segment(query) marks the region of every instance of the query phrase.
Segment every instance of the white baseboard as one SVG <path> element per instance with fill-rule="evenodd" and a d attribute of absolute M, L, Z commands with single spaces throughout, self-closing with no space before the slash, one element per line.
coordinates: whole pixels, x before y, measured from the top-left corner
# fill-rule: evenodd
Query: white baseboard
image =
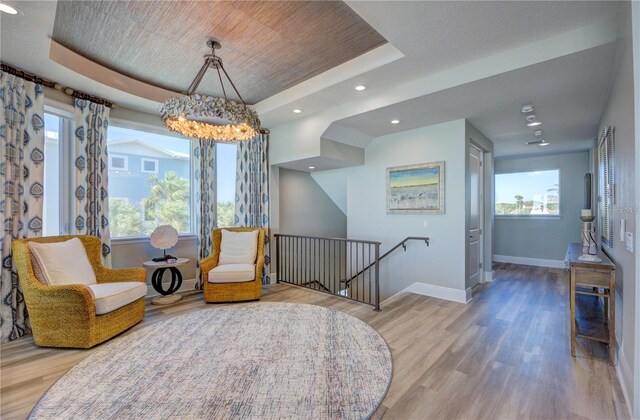
<path fill-rule="evenodd" d="M 195 290 L 196 280 L 195 278 L 191 279 L 184 279 L 180 287 L 176 293 L 180 292 L 184 292 L 191 291 Z M 161 295 L 155 290 L 151 284 L 147 284 L 147 297 L 154 297 Z M 171 283 L 171 281 L 163 282 L 163 289 L 167 290 Z"/>
<path fill-rule="evenodd" d="M 452 288 L 416 282 L 385 300 L 380 304 L 383 304 L 389 300 L 402 293 L 408 292 L 442 299 L 462 303 L 468 303 L 471 299 L 471 288 L 464 290 L 454 289 Z"/>
<path fill-rule="evenodd" d="M 627 377 L 631 380 L 633 379 L 633 373 L 629 366 L 626 358 L 624 354 L 622 343 L 620 343 L 619 349 L 618 362 L 615 367 L 616 374 L 621 387 L 622 391 L 629 414 L 633 418 L 635 418 L 634 415 L 639 413 L 633 413 L 632 408 L 632 402 L 629 395 L 628 390 Z M 630 376 L 626 376 L 625 373 L 626 371 Z"/>
<path fill-rule="evenodd" d="M 484 273 L 484 277 L 483 282 L 493 282 L 494 280 L 493 275 L 493 271 L 485 271 Z"/>
<path fill-rule="evenodd" d="M 493 261 L 503 263 L 510 263 L 515 264 L 535 266 L 565 269 L 565 265 L 564 261 L 559 260 L 543 259 L 513 256 L 497 255 L 493 255 Z"/>

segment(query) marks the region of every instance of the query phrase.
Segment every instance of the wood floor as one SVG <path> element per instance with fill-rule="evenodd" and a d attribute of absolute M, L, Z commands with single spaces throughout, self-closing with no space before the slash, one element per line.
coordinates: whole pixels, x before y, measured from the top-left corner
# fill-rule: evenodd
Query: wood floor
<path fill-rule="evenodd" d="M 389 392 L 374 418 L 396 419 L 453 418 L 465 419 L 580 418 L 604 419 L 629 417 L 614 370 L 604 358 L 606 354 L 603 348 L 579 346 L 577 358 L 570 357 L 567 272 L 561 270 L 503 264 L 496 264 L 494 271 L 495 282 L 475 287 L 473 301 L 466 305 L 408 293 L 397 296 L 384 303 L 381 312 L 375 312 L 369 307 L 317 292 L 286 285 L 276 285 L 265 290 L 264 300 L 299 302 L 333 307 L 362 319 L 378 330 L 390 346 L 394 361 L 394 376 Z M 0 416 L 4 419 L 24 418 L 39 398 L 53 382 L 79 361 L 91 354 L 93 350 L 69 350 L 37 348 L 29 336 L 1 346 Z M 167 307 L 149 306 L 145 320 L 127 333 L 164 319 L 188 312 L 216 308 L 203 303 L 201 293 L 191 293 L 178 304 Z"/>

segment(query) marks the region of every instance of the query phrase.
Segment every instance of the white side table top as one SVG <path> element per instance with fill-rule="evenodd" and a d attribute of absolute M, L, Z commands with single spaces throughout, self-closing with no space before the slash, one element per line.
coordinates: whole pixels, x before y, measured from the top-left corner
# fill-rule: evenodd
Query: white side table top
<path fill-rule="evenodd" d="M 163 261 L 157 262 L 151 261 L 147 261 L 143 263 L 143 266 L 148 267 L 156 268 L 169 267 L 174 267 L 181 266 L 189 262 L 189 258 L 177 258 L 177 261 L 174 263 L 168 263 Z"/>

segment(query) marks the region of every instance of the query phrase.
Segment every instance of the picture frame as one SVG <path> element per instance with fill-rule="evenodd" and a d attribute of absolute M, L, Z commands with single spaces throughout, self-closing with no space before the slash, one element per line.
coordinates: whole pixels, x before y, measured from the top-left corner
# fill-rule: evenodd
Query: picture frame
<path fill-rule="evenodd" d="M 392 167 L 387 168 L 387 214 L 445 214 L 445 161 L 434 162 L 411 165 Z"/>

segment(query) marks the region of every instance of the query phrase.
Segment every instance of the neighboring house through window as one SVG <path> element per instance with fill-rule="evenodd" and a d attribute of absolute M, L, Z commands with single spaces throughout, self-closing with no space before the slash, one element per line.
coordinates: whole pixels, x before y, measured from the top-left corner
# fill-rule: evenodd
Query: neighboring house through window
<path fill-rule="evenodd" d="M 109 168 L 111 170 L 118 170 L 127 171 L 128 169 L 128 158 L 127 156 L 115 155 L 110 155 L 109 158 L 109 163 L 110 161 Z"/>
<path fill-rule="evenodd" d="M 155 159 L 141 158 L 141 172 L 144 173 L 150 173 L 157 174 L 158 172 L 158 161 L 159 160 Z"/>
<path fill-rule="evenodd" d="M 499 174 L 495 174 L 495 215 L 506 217 L 558 217 L 560 213 L 560 172 L 557 168 L 552 170 L 535 171 Z"/>
<path fill-rule="evenodd" d="M 112 238 L 148 236 L 159 225 L 168 224 L 176 228 L 181 235 L 191 233 L 191 201 L 190 151 L 191 141 L 187 139 L 167 136 L 110 125 L 107 138 L 109 155 L 120 160 L 110 159 L 109 182 L 110 227 Z M 123 162 L 127 169 L 122 169 Z"/>

